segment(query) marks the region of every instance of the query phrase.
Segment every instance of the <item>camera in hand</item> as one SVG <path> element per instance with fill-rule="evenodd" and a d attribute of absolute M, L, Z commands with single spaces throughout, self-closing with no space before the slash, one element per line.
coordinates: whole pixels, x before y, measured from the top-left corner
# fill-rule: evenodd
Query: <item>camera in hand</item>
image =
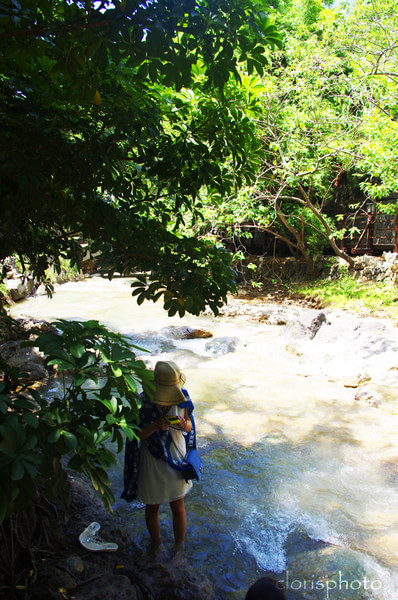
<path fill-rule="evenodd" d="M 178 417 L 176 416 L 166 416 L 166 418 L 169 423 L 170 424 L 174 424 L 179 425 L 180 423 L 180 421 Z"/>

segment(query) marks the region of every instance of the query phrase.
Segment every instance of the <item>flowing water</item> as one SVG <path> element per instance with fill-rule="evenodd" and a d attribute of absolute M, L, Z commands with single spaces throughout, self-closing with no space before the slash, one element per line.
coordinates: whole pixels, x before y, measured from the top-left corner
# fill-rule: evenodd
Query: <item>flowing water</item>
<path fill-rule="evenodd" d="M 66 284 L 58 288 L 52 301 L 42 296 L 23 301 L 13 308 L 13 313 L 43 318 L 97 319 L 115 330 L 128 334 L 140 346 L 151 352 L 142 357 L 152 366 L 158 360 L 166 357 L 177 362 L 187 377 L 186 386 L 194 403 L 199 445 L 205 466 L 203 480 L 195 483 L 186 500 L 188 517 L 187 554 L 189 564 L 205 573 L 215 587 L 218 600 L 242 600 L 247 589 L 261 574 L 272 574 L 285 583 L 289 599 L 346 600 L 395 600 L 398 596 L 398 419 L 388 398 L 380 410 L 354 401 L 353 391 L 324 373 L 316 361 L 309 365 L 287 349 L 282 327 L 222 317 L 204 317 L 168 318 L 160 306 L 147 303 L 138 308 L 132 298 L 128 280 L 95 278 L 82 282 Z M 123 517 L 134 541 L 144 549 L 147 542 L 142 505 L 117 500 L 115 508 Z M 176 340 L 172 329 L 183 325 L 210 329 L 215 336 L 211 339 Z M 122 455 L 112 476 L 115 496 L 119 498 L 122 487 Z M 162 527 L 165 539 L 172 540 L 169 508 L 161 509 Z"/>

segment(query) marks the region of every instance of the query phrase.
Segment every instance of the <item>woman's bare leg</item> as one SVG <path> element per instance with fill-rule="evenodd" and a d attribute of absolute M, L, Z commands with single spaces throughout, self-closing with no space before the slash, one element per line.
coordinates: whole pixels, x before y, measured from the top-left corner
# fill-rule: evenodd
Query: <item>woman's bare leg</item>
<path fill-rule="evenodd" d="M 151 505 L 145 505 L 145 520 L 147 528 L 152 540 L 153 546 L 160 546 L 161 540 L 160 532 L 159 509 L 159 504 L 155 504 Z"/>
<path fill-rule="evenodd" d="M 175 546 L 176 552 L 182 551 L 184 547 L 184 544 L 187 527 L 187 520 L 185 506 L 184 497 L 180 498 L 180 499 L 170 502 L 170 505 L 173 517 L 173 529 L 175 541 Z"/>

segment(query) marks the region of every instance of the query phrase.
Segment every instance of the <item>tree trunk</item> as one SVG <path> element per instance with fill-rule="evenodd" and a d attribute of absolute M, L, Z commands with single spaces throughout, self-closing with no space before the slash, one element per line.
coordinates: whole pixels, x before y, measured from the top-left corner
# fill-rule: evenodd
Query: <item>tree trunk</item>
<path fill-rule="evenodd" d="M 323 225 L 326 231 L 331 246 L 336 255 L 345 260 L 352 267 L 354 267 L 355 263 L 354 259 L 350 256 L 343 250 L 341 250 L 337 245 L 333 233 L 328 224 L 326 220 L 323 216 L 321 212 L 317 210 L 315 206 L 312 203 L 308 195 L 300 183 L 299 182 L 299 187 L 302 195 L 305 201 L 306 206 L 310 209 Z"/>
<path fill-rule="evenodd" d="M 305 243 L 302 237 L 286 220 L 285 216 L 276 204 L 276 210 L 279 217 L 284 225 L 294 236 L 296 240 L 298 250 L 299 250 L 303 257 L 310 270 L 311 276 L 315 277 L 319 275 L 319 272 L 314 262 L 307 252 L 305 247 Z"/>

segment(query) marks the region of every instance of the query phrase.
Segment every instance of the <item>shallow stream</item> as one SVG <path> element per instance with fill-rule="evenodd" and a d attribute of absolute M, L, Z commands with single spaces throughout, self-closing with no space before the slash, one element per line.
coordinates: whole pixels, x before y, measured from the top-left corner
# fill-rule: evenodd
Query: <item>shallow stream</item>
<path fill-rule="evenodd" d="M 96 277 L 85 281 L 59 286 L 52 300 L 39 296 L 15 305 L 12 312 L 49 320 L 58 318 L 96 319 L 116 330 L 128 334 L 140 346 L 151 351 L 142 357 L 151 365 L 164 356 L 177 362 L 187 377 L 186 386 L 195 405 L 199 447 L 205 463 L 203 479 L 195 484 L 186 501 L 188 516 L 187 556 L 189 564 L 204 572 L 214 585 L 219 600 L 243 600 L 247 587 L 264 573 L 272 574 L 285 583 L 289 599 L 345 600 L 395 600 L 398 596 L 398 420 L 391 397 L 378 409 L 354 401 L 352 389 L 344 387 L 342 380 L 328 376 L 315 359 L 309 364 L 288 349 L 281 326 L 221 317 L 168 318 L 160 306 L 147 303 L 139 308 L 132 299 L 128 280 L 116 279 L 112 282 Z M 133 540 L 144 549 L 147 543 L 142 506 L 116 501 L 115 509 L 124 516 Z M 173 338 L 174 328 L 183 326 L 207 328 L 215 335 L 210 339 L 177 340 Z M 164 537 L 171 543 L 172 536 L 169 510 L 166 506 L 161 512 Z M 122 487 L 122 460 L 121 456 L 119 466 L 112 475 L 115 496 L 119 497 Z"/>

